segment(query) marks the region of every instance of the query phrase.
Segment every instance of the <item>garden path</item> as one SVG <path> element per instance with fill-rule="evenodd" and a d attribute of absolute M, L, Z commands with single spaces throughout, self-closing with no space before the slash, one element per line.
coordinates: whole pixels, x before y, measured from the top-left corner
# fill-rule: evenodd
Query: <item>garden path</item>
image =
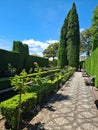
<path fill-rule="evenodd" d="M 95 104 L 94 103 L 94 97 L 92 93 L 92 87 L 90 86 L 86 86 L 85 83 L 84 79 L 81 72 L 75 72 L 74 74 L 65 84 L 57 93 L 57 94 L 53 96 L 43 109 L 40 111 L 36 117 L 32 119 L 24 130 L 98 130 L 98 111 Z"/>
<path fill-rule="evenodd" d="M 75 72 L 74 74 L 57 93 L 57 94 L 54 95 L 44 107 L 38 114 L 38 115 L 33 118 L 23 130 L 98 130 L 98 111 L 96 106 L 94 103 L 95 99 L 94 98 L 94 94 L 91 86 L 86 86 L 85 83 L 83 75 L 82 77 L 82 72 Z M 0 130 L 5 130 L 4 127 L 4 123 L 0 124 Z M 98 102 L 98 99 L 97 100 Z"/>

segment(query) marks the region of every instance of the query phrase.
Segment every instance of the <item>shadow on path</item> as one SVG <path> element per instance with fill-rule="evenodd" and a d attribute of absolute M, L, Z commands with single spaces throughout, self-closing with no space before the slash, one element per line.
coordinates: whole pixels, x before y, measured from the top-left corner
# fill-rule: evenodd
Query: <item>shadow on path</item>
<path fill-rule="evenodd" d="M 55 102 L 59 102 L 64 100 L 70 100 L 70 98 L 69 95 L 58 94 L 58 93 L 54 95 L 54 97 L 49 101 L 48 104 L 47 104 L 44 106 L 45 109 L 49 110 L 49 111 L 55 112 L 56 110 L 54 106 L 50 105 L 51 104 L 55 103 Z M 32 125 L 32 124 L 29 124 L 27 125 L 26 130 L 47 130 L 44 128 L 44 123 L 41 123 L 41 122 L 36 123 L 36 124 Z M 51 103 L 49 104 L 49 103 Z M 47 129 L 48 130 L 48 129 Z"/>
<path fill-rule="evenodd" d="M 56 110 L 54 106 L 51 105 L 55 103 L 55 102 L 59 102 L 65 100 L 70 100 L 70 99 L 69 95 L 57 94 L 55 94 L 53 98 L 47 103 L 49 104 L 47 104 L 43 107 L 50 111 L 55 112 Z"/>
<path fill-rule="evenodd" d="M 43 108 L 45 108 L 50 111 L 55 112 L 57 110 L 51 105 L 47 105 Z"/>
<path fill-rule="evenodd" d="M 95 100 L 95 104 L 97 109 L 98 109 L 98 100 Z"/>
<path fill-rule="evenodd" d="M 70 96 L 69 95 L 65 95 L 57 93 L 58 94 L 54 95 L 54 97 L 47 103 L 52 103 L 59 102 L 65 100 L 70 100 Z"/>
<path fill-rule="evenodd" d="M 46 130 L 44 127 L 44 123 L 39 122 L 37 123 L 33 124 L 35 125 L 29 124 L 28 123 L 28 127 L 27 125 L 26 130 Z"/>

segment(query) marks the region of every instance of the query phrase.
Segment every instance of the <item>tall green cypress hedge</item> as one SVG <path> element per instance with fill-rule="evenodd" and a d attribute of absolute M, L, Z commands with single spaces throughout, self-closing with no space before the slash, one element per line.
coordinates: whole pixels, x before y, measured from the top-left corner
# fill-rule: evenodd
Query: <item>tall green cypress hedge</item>
<path fill-rule="evenodd" d="M 97 48 L 98 46 L 98 4 L 93 12 L 92 23 L 92 24 L 90 29 L 92 34 L 92 40 L 93 46 L 93 50 Z"/>
<path fill-rule="evenodd" d="M 29 69 L 34 67 L 34 63 L 35 61 L 38 62 L 38 63 L 40 67 L 48 66 L 49 62 L 48 59 L 41 57 L 29 55 L 29 52 L 28 45 L 24 44 L 21 43 L 23 42 L 18 41 L 14 41 L 13 44 L 13 51 L 8 51 L 1 49 L 0 50 L 0 72 L 2 76 L 2 71 L 8 70 L 8 66 L 9 62 L 12 66 L 13 67 L 15 67 L 16 68 L 18 73 L 20 73 L 24 67 L 27 71 L 31 70 Z"/>
<path fill-rule="evenodd" d="M 70 11 L 68 15 L 68 25 L 67 40 L 67 53 L 68 65 L 70 65 L 70 66 L 78 68 L 79 62 L 79 51 L 80 39 L 79 26 L 78 15 L 76 10 L 76 6 L 74 2 L 72 8 Z"/>
<path fill-rule="evenodd" d="M 13 52 L 0 49 L 0 70 L 2 71 L 3 70 L 7 70 L 8 68 L 8 63 L 11 63 L 12 66 L 19 69 L 20 67 L 21 69 L 21 57 L 20 53 Z"/>
<path fill-rule="evenodd" d="M 23 68 L 27 69 L 26 66 L 26 59 L 28 58 L 29 52 L 28 45 L 24 44 L 21 43 L 23 42 L 18 41 L 14 41 L 13 44 L 13 52 L 17 52 L 21 54 L 20 56 L 21 60 L 21 64 L 20 62 L 21 66 L 20 64 L 20 70 L 24 69 Z M 16 60 L 16 62 L 17 62 L 17 61 Z"/>
<path fill-rule="evenodd" d="M 97 48 L 92 52 L 91 56 L 88 57 L 83 64 L 83 68 L 86 70 L 89 75 L 96 76 L 95 81 L 95 86 L 98 87 L 98 59 L 97 61 L 98 57 L 98 48 Z"/>
<path fill-rule="evenodd" d="M 58 49 L 58 66 L 62 68 L 66 65 L 68 65 L 67 56 L 67 36 L 66 38 L 67 32 L 67 27 L 68 23 L 67 22 L 67 18 L 65 18 L 64 23 L 62 27 L 61 32 L 60 41 Z"/>
<path fill-rule="evenodd" d="M 79 53 L 80 39 L 79 24 L 78 16 L 75 3 L 74 2 L 72 8 L 69 12 L 67 16 L 67 18 L 65 18 L 65 20 L 61 30 L 60 43 L 59 42 L 58 57 L 58 67 L 59 65 L 62 69 L 65 65 L 73 66 L 72 67 L 78 68 L 79 64 Z"/>
<path fill-rule="evenodd" d="M 93 45 L 92 50 L 94 51 L 98 46 L 98 37 L 94 37 L 96 38 L 93 38 Z"/>

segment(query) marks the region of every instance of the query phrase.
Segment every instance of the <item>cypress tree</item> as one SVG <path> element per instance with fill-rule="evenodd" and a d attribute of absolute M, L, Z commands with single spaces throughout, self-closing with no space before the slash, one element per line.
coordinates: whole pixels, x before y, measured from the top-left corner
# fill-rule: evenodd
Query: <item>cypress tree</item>
<path fill-rule="evenodd" d="M 67 65 L 67 40 L 66 36 L 67 32 L 67 26 L 68 22 L 67 24 L 67 18 L 65 18 L 64 23 L 61 29 L 60 41 L 58 49 L 58 66 L 62 68 L 66 65 Z"/>
<path fill-rule="evenodd" d="M 79 62 L 79 51 L 80 39 L 79 26 L 78 15 L 76 10 L 76 6 L 74 2 L 72 8 L 70 11 L 68 15 L 68 26 L 67 30 L 68 28 L 67 37 L 67 53 L 68 65 L 73 66 L 71 67 L 76 67 L 77 69 Z"/>
<path fill-rule="evenodd" d="M 93 46 L 92 50 L 95 50 L 98 46 L 98 4 L 93 12 L 92 24 L 91 28 L 92 38 L 92 42 Z"/>

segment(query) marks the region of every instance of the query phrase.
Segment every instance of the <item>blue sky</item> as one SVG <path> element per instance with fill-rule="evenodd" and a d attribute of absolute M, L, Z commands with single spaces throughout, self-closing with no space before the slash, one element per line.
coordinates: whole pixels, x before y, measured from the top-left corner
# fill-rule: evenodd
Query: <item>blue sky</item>
<path fill-rule="evenodd" d="M 77 10 L 79 17 L 80 26 L 80 30 L 82 30 L 90 27 L 91 25 L 91 21 L 93 13 L 93 12 L 98 4 L 98 1 L 96 0 L 0 0 L 0 49 L 11 50 L 12 50 L 12 45 L 14 40 L 18 40 L 23 42 L 24 43 L 28 44 L 30 54 L 33 54 L 42 55 L 42 53 L 43 49 L 47 48 L 48 45 L 54 42 L 55 42 L 59 41 L 60 35 L 60 31 L 63 24 L 65 18 L 68 12 L 71 8 L 74 1 L 76 4 Z"/>

